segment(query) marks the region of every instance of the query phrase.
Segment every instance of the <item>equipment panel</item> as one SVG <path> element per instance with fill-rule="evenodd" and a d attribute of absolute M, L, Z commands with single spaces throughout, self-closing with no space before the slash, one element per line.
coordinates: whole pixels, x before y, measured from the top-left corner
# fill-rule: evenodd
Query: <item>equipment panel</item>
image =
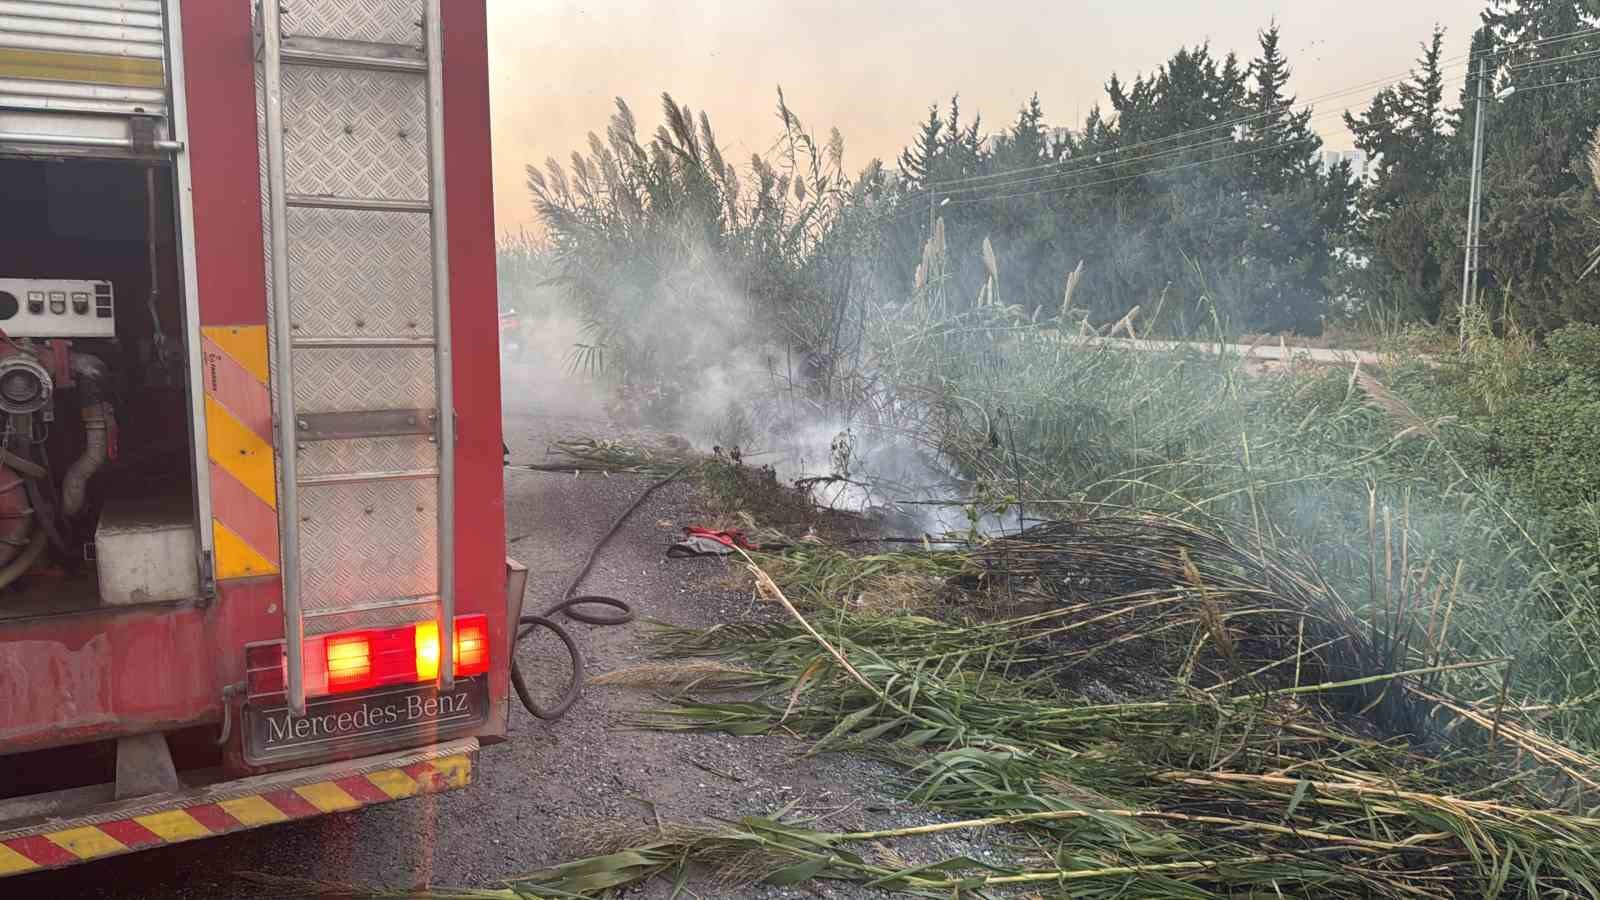
<path fill-rule="evenodd" d="M 114 294 L 112 283 L 105 281 L 0 278 L 0 330 L 10 337 L 61 338 L 115 337 Z"/>

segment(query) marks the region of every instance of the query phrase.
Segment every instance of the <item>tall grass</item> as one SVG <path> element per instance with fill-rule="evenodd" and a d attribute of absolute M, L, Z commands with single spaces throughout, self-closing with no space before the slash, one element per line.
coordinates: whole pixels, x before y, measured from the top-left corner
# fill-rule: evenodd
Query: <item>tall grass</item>
<path fill-rule="evenodd" d="M 561 249 L 580 304 L 653 302 L 647 294 L 594 293 L 593 280 L 645 211 L 694 207 L 750 290 L 741 300 L 805 358 L 785 371 L 791 425 L 797 390 L 818 419 L 849 424 L 865 443 L 910 443 L 959 489 L 952 502 L 972 506 L 969 550 L 858 555 L 804 547 L 756 573 L 762 593 L 786 607 L 794 622 L 666 633 L 669 655 L 728 657 L 732 678 L 646 674 L 657 686 L 693 685 L 647 723 L 657 727 L 809 735 L 815 752 L 849 748 L 878 754 L 905 767 L 909 796 L 960 818 L 950 830 L 1008 826 L 1028 832 L 1037 851 L 999 865 L 962 859 L 911 867 L 859 847 L 910 836 L 900 831 L 821 833 L 758 817 L 719 827 L 658 832 L 643 847 L 619 835 L 614 853 L 536 874 L 514 888 L 533 897 L 611 888 L 697 860 L 716 860 L 741 877 L 836 877 L 940 897 L 1034 885 L 1074 896 L 1216 896 L 1250 885 L 1263 896 L 1600 895 L 1600 823 L 1590 815 L 1600 778 L 1588 748 L 1600 745 L 1600 575 L 1571 530 L 1497 452 L 1493 423 L 1511 414 L 1540 348 L 1505 321 L 1469 320 L 1467 352 L 1444 360 L 1410 356 L 1402 342 L 1369 369 L 1292 364 L 1272 373 L 1226 346 L 1217 317 L 1183 348 L 1158 354 L 1083 338 L 1073 273 L 1059 310 L 1013 307 L 995 253 L 983 256 L 988 278 L 976 299 L 955 294 L 942 222 L 936 223 L 908 291 L 865 289 L 873 246 L 807 210 L 833 178 L 785 110 L 791 176 L 754 163 L 764 202 L 728 205 L 739 181 L 709 159 L 710 128 L 667 104 L 670 127 L 645 147 L 622 118 L 579 175 L 638 198 L 587 207 L 590 188 L 533 178 L 566 234 L 620 228 Z M 679 284 L 642 261 L 623 284 Z M 704 697 L 727 685 L 770 691 L 752 701 Z M 779 281 L 752 281 L 750 261 L 781 260 Z M 746 241 L 779 224 L 777 244 Z"/>
<path fill-rule="evenodd" d="M 787 611 L 787 621 L 662 632 L 664 656 L 728 658 L 738 665 L 704 662 L 648 665 L 651 685 L 686 686 L 641 722 L 660 729 L 805 735 L 812 754 L 838 750 L 872 753 L 902 768 L 905 795 L 947 817 L 932 825 L 831 833 L 757 814 L 730 823 L 601 829 L 593 856 L 512 880 L 513 891 L 528 897 L 595 892 L 703 863 L 733 885 L 759 880 L 783 885 L 813 878 L 853 881 L 918 896 L 1003 896 L 1014 887 L 1082 897 L 1207 897 L 1236 895 L 1345 897 L 1592 896 L 1600 885 L 1600 821 L 1583 812 L 1600 788 L 1598 762 L 1539 735 L 1522 713 L 1450 697 L 1439 676 L 1478 667 L 1504 672 L 1507 660 L 1476 660 L 1403 670 L 1307 560 L 1167 518 L 1104 513 L 1035 528 L 976 549 L 875 555 L 852 565 L 833 550 L 808 550 L 776 560 L 775 576 L 752 564 L 760 593 Z M 856 592 L 892 589 L 886 577 L 914 572 L 966 585 L 963 598 L 925 599 L 916 616 L 851 601 Z M 1015 834 L 1006 853 L 909 863 L 894 847 L 926 834 L 970 835 L 998 828 Z M 1088 697 L 1084 673 L 1123 678 L 1110 697 Z M 755 698 L 720 699 L 727 688 L 759 690 Z"/>
<path fill-rule="evenodd" d="M 853 274 L 844 248 L 866 213 L 865 193 L 882 188 L 880 172 L 873 168 L 854 179 L 844 172 L 844 144 L 837 130 L 821 141 L 807 130 L 779 93 L 778 111 L 784 129 L 774 153 L 740 162 L 724 156 L 709 118 L 662 95 L 663 126 L 645 137 L 632 110 L 620 99 L 604 136 L 591 135 L 588 153 L 574 153 L 568 165 L 552 159 L 543 167 L 527 166 L 527 184 L 549 234 L 556 279 L 586 330 L 577 358 L 584 371 L 640 382 L 694 372 L 756 346 L 783 342 L 805 361 L 841 355 L 851 323 L 837 316 L 866 273 Z"/>
<path fill-rule="evenodd" d="M 1545 709 L 1548 726 L 1569 737 L 1600 744 L 1600 598 L 1596 578 L 1557 547 L 1557 525 L 1516 485 L 1483 462 L 1481 434 L 1470 424 L 1496 412 L 1534 346 L 1516 331 L 1496 337 L 1485 322 L 1473 326 L 1469 356 L 1442 364 L 1392 352 L 1376 370 L 1295 365 L 1268 375 L 1217 340 L 1195 342 L 1175 353 L 1150 353 L 1080 340 L 1065 308 L 1054 321 L 1025 316 L 1021 310 L 945 296 L 937 276 L 942 267 L 937 231 L 909 300 L 868 314 L 867 356 L 856 386 L 863 427 L 910 437 L 965 476 L 969 500 L 1043 519 L 1106 506 L 1174 515 L 1278 548 L 1305 553 L 1340 594 L 1358 599 L 1355 613 L 1388 629 L 1405 622 L 1412 631 L 1386 635 L 1387 642 L 1407 648 L 1409 666 L 1437 663 L 1422 633 L 1431 612 L 1437 629 L 1448 617 L 1449 657 L 1502 656 L 1518 660 L 1507 702 Z M 1452 688 L 1471 696 L 1493 695 L 1503 689 L 1496 674 L 1467 670 L 1447 676 Z"/>
<path fill-rule="evenodd" d="M 505 234 L 497 243 L 497 291 L 501 310 L 515 310 L 518 314 L 536 320 L 567 312 L 567 299 L 552 281 L 556 273 L 551 249 L 544 242 L 525 232 Z"/>

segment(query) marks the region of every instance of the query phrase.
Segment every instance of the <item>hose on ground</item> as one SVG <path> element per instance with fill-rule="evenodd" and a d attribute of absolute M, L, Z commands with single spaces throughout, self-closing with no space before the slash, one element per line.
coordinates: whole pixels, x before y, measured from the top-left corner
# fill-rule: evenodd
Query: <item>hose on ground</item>
<path fill-rule="evenodd" d="M 540 613 L 520 616 L 516 644 L 542 627 L 552 632 L 564 643 L 570 657 L 572 669 L 571 680 L 560 698 L 553 706 L 544 707 L 534 700 L 513 652 L 511 671 L 511 681 L 518 698 L 529 713 L 542 720 L 555 720 L 567 712 L 582 695 L 585 662 L 581 651 L 571 634 L 553 617 L 560 615 L 581 623 L 599 626 L 617 626 L 633 621 L 634 612 L 628 603 L 618 598 L 602 595 L 577 595 L 576 591 L 593 568 L 602 550 L 649 497 L 675 480 L 687 469 L 687 464 L 651 484 L 615 519 L 607 530 L 591 548 L 585 561 L 561 595 L 562 599 Z M 617 612 L 606 615 L 585 611 L 583 607 L 609 607 Z"/>

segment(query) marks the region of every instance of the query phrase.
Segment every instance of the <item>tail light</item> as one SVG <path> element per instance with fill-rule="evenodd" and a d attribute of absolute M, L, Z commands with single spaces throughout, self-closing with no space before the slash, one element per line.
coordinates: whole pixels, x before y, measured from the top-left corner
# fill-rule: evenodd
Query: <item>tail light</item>
<path fill-rule="evenodd" d="M 454 669 L 457 677 L 466 677 L 486 673 L 489 667 L 489 649 L 487 622 L 487 616 L 477 616 L 457 621 L 457 626 L 454 647 Z"/>
<path fill-rule="evenodd" d="M 307 638 L 304 645 L 303 672 L 307 697 L 352 692 L 389 686 L 429 682 L 438 679 L 441 655 L 439 623 L 431 621 L 390 629 L 371 629 Z M 455 621 L 452 666 L 456 678 L 469 677 L 487 672 L 490 664 L 487 615 L 459 616 Z M 246 647 L 246 680 L 248 696 L 252 698 L 283 694 L 287 685 L 285 643 L 281 641 Z"/>
<path fill-rule="evenodd" d="M 418 623 L 414 628 L 413 640 L 415 664 L 415 674 L 418 681 L 437 679 L 440 655 L 439 631 L 437 622 Z M 461 668 L 458 662 L 455 667 L 458 676 Z M 460 623 L 456 625 L 459 630 Z"/>
<path fill-rule="evenodd" d="M 372 635 L 365 633 L 346 634 L 325 638 L 326 674 L 328 690 L 334 692 L 364 689 L 377 686 L 378 680 L 373 663 Z"/>

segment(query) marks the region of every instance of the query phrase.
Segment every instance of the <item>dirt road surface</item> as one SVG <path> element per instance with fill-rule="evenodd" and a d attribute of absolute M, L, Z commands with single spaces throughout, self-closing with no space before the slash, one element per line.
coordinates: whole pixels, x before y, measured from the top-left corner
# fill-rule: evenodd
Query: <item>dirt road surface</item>
<path fill-rule="evenodd" d="M 651 824 L 774 812 L 792 805 L 792 814 L 819 817 L 823 828 L 890 827 L 930 822 L 936 819 L 892 800 L 891 771 L 871 761 L 834 755 L 805 759 L 803 744 L 783 738 L 668 734 L 628 728 L 627 715 L 652 703 L 649 695 L 618 688 L 592 688 L 560 722 L 541 722 L 514 706 L 509 742 L 481 751 L 473 785 L 465 790 L 251 831 L 0 882 L 0 896 L 24 898 L 257 898 L 303 896 L 303 891 L 253 883 L 245 875 L 253 872 L 376 888 L 500 886 L 503 879 L 586 853 L 585 828 L 596 819 Z M 663 548 L 682 524 L 696 522 L 692 489 L 679 483 L 656 493 L 612 541 L 584 588 L 627 598 L 642 618 L 701 626 L 772 612 L 755 608 L 747 593 L 729 588 L 723 561 L 668 561 Z M 525 610 L 535 612 L 547 606 L 579 567 L 590 546 L 650 482 L 639 478 L 559 475 L 511 470 L 506 477 L 509 553 L 531 569 Z M 550 440 L 563 435 L 617 433 L 609 424 L 577 407 L 550 412 L 551 397 L 508 392 L 506 434 L 515 459 L 541 458 Z M 645 625 L 612 628 L 571 626 L 588 659 L 589 676 L 649 658 Z M 806 889 L 730 888 L 705 879 L 694 886 L 699 897 L 882 896 L 846 886 L 814 886 Z M 570 672 L 557 642 L 547 639 L 527 642 L 518 659 L 555 694 Z M 941 837 L 921 848 L 932 857 L 993 851 Z M 656 884 L 638 895 L 666 897 L 666 885 Z"/>

